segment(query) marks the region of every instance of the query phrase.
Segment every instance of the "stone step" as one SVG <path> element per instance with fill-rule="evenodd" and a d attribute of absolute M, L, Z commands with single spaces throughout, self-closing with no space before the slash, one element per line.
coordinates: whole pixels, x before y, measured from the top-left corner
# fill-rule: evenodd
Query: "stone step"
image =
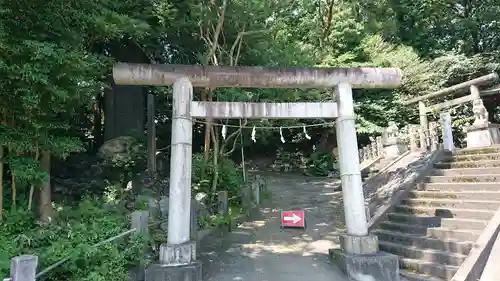
<path fill-rule="evenodd" d="M 483 182 L 479 183 L 427 183 L 423 184 L 423 190 L 428 191 L 500 191 L 500 184 L 495 182 Z"/>
<path fill-rule="evenodd" d="M 426 177 L 425 182 L 432 183 L 470 183 L 491 182 L 495 182 L 500 183 L 500 173 L 499 174 L 483 174 L 465 175 L 443 176 L 430 176 Z"/>
<path fill-rule="evenodd" d="M 425 206 L 443 208 L 476 209 L 474 210 L 497 210 L 500 206 L 500 201 L 486 200 L 470 200 L 442 199 L 420 198 L 409 198 L 401 201 L 401 204 L 412 206 Z"/>
<path fill-rule="evenodd" d="M 407 258 L 423 260 L 423 261 L 460 266 L 467 256 L 465 255 L 453 254 L 437 250 L 431 249 L 422 249 L 417 247 L 411 246 L 407 246 L 399 244 L 382 241 L 379 241 L 380 250 L 394 254 L 400 256 Z"/>
<path fill-rule="evenodd" d="M 442 162 L 434 164 L 435 169 L 443 169 L 464 168 L 477 168 L 496 167 L 500 167 L 500 160 L 478 160 L 476 161 L 468 161 L 446 162 Z"/>
<path fill-rule="evenodd" d="M 416 272 L 433 276 L 447 280 L 451 280 L 453 276 L 457 271 L 459 267 L 458 266 L 446 265 L 430 262 L 426 262 L 421 260 L 405 258 L 399 257 L 400 267 L 412 272 Z"/>
<path fill-rule="evenodd" d="M 430 227 L 440 227 L 452 229 L 484 230 L 484 229 L 488 223 L 488 220 L 469 219 L 449 218 L 445 218 L 433 216 L 419 216 L 397 213 L 388 213 L 388 219 L 392 222 L 408 224 L 413 224 L 429 228 Z"/>
<path fill-rule="evenodd" d="M 446 199 L 453 199 L 464 200 L 468 199 L 473 200 L 495 200 L 500 201 L 500 191 L 446 191 L 430 190 L 425 191 L 412 191 L 408 193 L 409 198 L 423 198 Z"/>
<path fill-rule="evenodd" d="M 433 175 L 438 176 L 460 176 L 471 175 L 492 174 L 496 174 L 500 175 L 500 167 L 484 167 L 482 168 L 465 168 L 443 169 L 434 169 L 432 172 Z"/>
<path fill-rule="evenodd" d="M 446 240 L 447 239 L 463 241 L 468 241 L 472 242 L 476 241 L 482 231 L 474 230 L 452 229 L 442 227 L 430 228 L 425 227 L 417 225 L 412 225 L 400 223 L 385 221 L 380 224 L 380 229 L 385 230 L 391 231 L 395 231 L 417 235 L 426 235 L 433 238 Z"/>
<path fill-rule="evenodd" d="M 445 218 L 455 218 L 472 219 L 485 220 L 489 221 L 493 216 L 496 210 L 485 210 L 463 209 L 449 208 L 445 209 L 433 207 L 419 206 L 397 205 L 395 208 L 395 212 L 406 214 L 408 214 L 434 216 Z"/>
<path fill-rule="evenodd" d="M 488 160 L 500 160 L 500 151 L 495 153 L 474 154 L 451 155 L 447 155 L 442 158 L 440 162 L 446 162 L 467 161 Z"/>
<path fill-rule="evenodd" d="M 378 229 L 372 232 L 378 236 L 379 241 L 384 241 L 422 248 L 429 248 L 448 252 L 457 254 L 468 255 L 474 244 L 473 242 L 463 242 L 456 240 L 441 240 L 426 236 L 412 234 L 394 231 L 389 231 Z"/>
<path fill-rule="evenodd" d="M 468 148 L 456 150 L 454 153 L 456 155 L 462 155 L 479 154 L 496 153 L 500 153 L 500 147 L 499 145 L 495 145 L 493 146 L 481 148 Z"/>
<path fill-rule="evenodd" d="M 414 272 L 409 271 L 404 269 L 400 269 L 400 275 L 408 281 L 445 281 L 445 280 L 440 278 L 428 275 L 421 274 Z"/>

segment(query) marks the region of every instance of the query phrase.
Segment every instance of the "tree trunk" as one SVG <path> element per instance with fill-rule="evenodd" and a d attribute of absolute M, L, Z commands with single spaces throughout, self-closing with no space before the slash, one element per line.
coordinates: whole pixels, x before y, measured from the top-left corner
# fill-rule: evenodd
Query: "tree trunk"
<path fill-rule="evenodd" d="M 219 154 L 219 147 L 218 132 L 216 127 L 212 127 L 211 134 L 212 132 L 213 144 L 213 175 L 212 188 L 211 192 L 212 194 L 211 198 L 212 202 L 214 202 L 217 189 L 219 173 L 219 166 L 218 162 Z"/>
<path fill-rule="evenodd" d="M 102 145 L 103 141 L 103 137 L 102 118 L 103 108 L 104 98 L 102 93 L 98 93 L 96 96 L 96 101 L 94 104 L 93 114 L 94 116 L 93 125 L 94 133 L 93 131 L 94 138 L 94 142 L 93 146 L 94 150 L 97 150 Z"/>
<path fill-rule="evenodd" d="M 11 170 L 11 180 L 12 198 L 12 209 L 14 209 L 16 208 L 17 194 L 17 189 L 16 178 L 14 173 L 15 172 Z"/>
<path fill-rule="evenodd" d="M 53 220 L 53 210 L 51 196 L 51 185 L 50 181 L 51 161 L 51 155 L 50 151 L 43 151 L 41 154 L 40 165 L 42 172 L 45 172 L 48 176 L 46 180 L 41 184 L 40 191 L 40 219 L 42 222 L 49 223 Z"/>
<path fill-rule="evenodd" d="M 28 210 L 31 211 L 33 202 L 33 198 L 35 190 L 35 185 L 33 184 L 31 184 L 30 187 L 28 203 Z M 38 143 L 37 146 L 35 154 L 35 160 L 38 161 L 39 159 L 39 152 Z"/>
<path fill-rule="evenodd" d="M 3 169 L 4 164 L 3 159 L 4 151 L 4 147 L 0 145 L 0 219 L 2 218 L 3 214 Z"/>

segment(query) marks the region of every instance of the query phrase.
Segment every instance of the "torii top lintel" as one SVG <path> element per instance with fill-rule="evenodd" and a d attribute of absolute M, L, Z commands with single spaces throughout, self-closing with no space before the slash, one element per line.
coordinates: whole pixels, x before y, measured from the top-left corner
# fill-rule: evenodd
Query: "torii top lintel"
<path fill-rule="evenodd" d="M 172 85 L 178 78 L 187 77 L 195 87 L 211 87 L 215 88 L 224 87 L 257 88 L 319 88 L 332 87 L 340 83 L 346 82 L 350 84 L 352 88 L 395 88 L 402 84 L 403 72 L 397 68 L 283 68 L 249 67 L 203 66 L 196 65 L 150 64 L 118 63 L 113 68 L 113 77 L 116 84 L 121 85 Z"/>

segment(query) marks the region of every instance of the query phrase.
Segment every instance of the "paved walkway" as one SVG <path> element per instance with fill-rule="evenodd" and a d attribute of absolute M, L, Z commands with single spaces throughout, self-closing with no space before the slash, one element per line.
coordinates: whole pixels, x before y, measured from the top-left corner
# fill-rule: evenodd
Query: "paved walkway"
<path fill-rule="evenodd" d="M 254 219 L 240 226 L 223 239 L 213 239 L 211 245 L 204 245 L 200 254 L 203 263 L 204 281 L 332 281 L 343 281 L 348 279 L 328 260 L 328 249 L 339 247 L 336 232 L 344 230 L 343 210 L 340 193 L 332 191 L 340 180 L 333 180 L 317 179 L 292 175 L 284 174 L 267 177 L 268 187 L 272 194 L 271 199 L 264 203 L 260 210 L 260 215 Z M 293 209 L 306 209 L 307 229 L 280 229 L 280 209 L 288 210 Z"/>

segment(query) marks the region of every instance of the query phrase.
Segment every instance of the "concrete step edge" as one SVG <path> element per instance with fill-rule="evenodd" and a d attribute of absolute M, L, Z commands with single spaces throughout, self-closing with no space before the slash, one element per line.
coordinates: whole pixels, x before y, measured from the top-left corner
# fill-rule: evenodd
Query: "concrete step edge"
<path fill-rule="evenodd" d="M 500 176 L 500 172 L 499 174 L 485 174 L 467 175 L 458 175 L 452 176 L 434 175 L 428 176 L 425 178 L 465 178 L 482 177 L 498 177 Z M 447 169 L 450 170 L 452 169 Z"/>
<path fill-rule="evenodd" d="M 472 247 L 475 243 L 471 241 L 464 241 L 453 239 L 439 239 L 435 238 L 425 235 L 418 235 L 405 233 L 403 232 L 386 230 L 382 229 L 378 229 L 373 231 L 376 235 L 378 233 L 391 235 L 404 237 L 412 239 L 423 239 L 434 240 L 439 241 L 445 243 L 453 243 L 467 245 L 472 245 Z"/>
<path fill-rule="evenodd" d="M 435 230 L 442 231 L 456 232 L 463 233 L 479 234 L 483 231 L 464 229 L 455 229 L 443 227 L 427 227 L 416 225 L 412 225 L 403 223 L 395 222 L 385 221 L 380 224 L 390 225 L 394 225 L 403 227 L 408 228 L 413 228 L 418 227 Z"/>
<path fill-rule="evenodd" d="M 489 221 L 479 219 L 475 219 L 457 218 L 443 218 L 435 216 L 433 216 L 442 220 L 451 221 L 455 221 L 467 223 L 467 222 L 474 223 L 486 223 Z M 389 215 L 401 217 L 411 217 L 432 218 L 432 217 L 420 215 L 421 214 L 410 215 L 402 213 L 393 212 L 388 214 Z"/>
<path fill-rule="evenodd" d="M 445 281 L 445 280 L 440 278 L 428 275 L 416 273 L 417 272 L 411 272 L 407 270 L 403 269 L 400 269 L 400 275 L 406 278 L 410 281 Z"/>
<path fill-rule="evenodd" d="M 500 158 L 500 150 L 494 150 L 496 151 L 491 151 L 486 153 L 470 154 L 449 154 L 443 157 L 443 159 L 451 159 L 462 158 L 478 156 L 479 157 L 484 157 L 499 156 Z"/>
<path fill-rule="evenodd" d="M 445 171 L 456 170 L 481 170 L 485 168 L 483 167 L 465 167 L 463 168 L 452 168 L 446 169 L 436 168 L 433 170 L 441 170 Z M 496 169 L 500 170 L 500 167 L 488 167 L 491 169 Z M 476 162 L 474 161 L 467 161 L 470 162 Z M 438 164 L 440 163 L 435 163 Z"/>
<path fill-rule="evenodd" d="M 495 211 L 480 209 L 471 209 L 453 208 L 446 208 L 447 210 L 454 211 L 462 211 L 479 212 L 495 214 Z M 440 209 L 440 207 L 436 207 L 420 206 L 412 206 L 401 204 L 396 206 L 399 207 L 409 209 Z"/>
<path fill-rule="evenodd" d="M 484 185 L 499 185 L 499 183 L 497 182 L 437 182 L 435 183 L 424 183 L 427 185 L 475 185 L 479 184 Z"/>
<path fill-rule="evenodd" d="M 458 270 L 459 266 L 455 266 L 451 265 L 442 264 L 426 261 L 417 259 L 405 258 L 399 258 L 402 260 L 412 263 L 418 263 L 424 265 L 428 265 L 432 266 L 441 267 L 447 268 L 451 270 Z"/>
<path fill-rule="evenodd" d="M 416 269 L 418 273 L 427 275 L 431 272 L 435 273 L 440 272 L 444 274 L 436 274 L 435 278 L 436 277 L 442 278 L 448 280 L 457 272 L 459 267 L 457 266 L 448 265 L 416 259 L 404 258 L 399 256 L 400 268 L 407 269 Z M 422 269 L 426 267 L 428 269 Z"/>
<path fill-rule="evenodd" d="M 464 202 L 477 203 L 496 203 L 500 205 L 500 201 L 496 200 L 485 200 L 465 199 L 455 199 L 427 198 L 408 198 L 403 200 L 408 201 L 414 201 L 418 202 L 419 201 L 434 202 L 453 203 L 460 203 Z"/>
<path fill-rule="evenodd" d="M 454 253 L 438 250 L 430 248 L 422 248 L 414 246 L 410 246 L 401 244 L 383 241 L 379 241 L 379 244 L 395 247 L 397 247 L 404 248 L 409 250 L 425 252 L 431 254 L 447 255 L 448 256 L 458 258 L 462 258 L 466 259 L 467 255 L 465 255 Z"/>
<path fill-rule="evenodd" d="M 487 194 L 500 194 L 500 190 L 455 190 L 445 190 L 439 191 L 441 190 L 411 190 L 410 193 L 425 194 L 438 194 L 443 193 L 460 194 L 464 194 L 462 195 L 469 194 L 474 194 L 478 193 Z"/>
<path fill-rule="evenodd" d="M 435 164 L 445 164 L 456 163 L 454 164 L 461 163 L 468 163 L 485 162 L 499 162 L 500 164 L 500 159 L 484 159 L 480 160 L 468 160 L 462 161 L 444 162 L 439 162 Z M 480 168 L 478 167 L 473 167 L 476 168 Z"/>
<path fill-rule="evenodd" d="M 485 152 L 486 151 L 496 151 L 500 150 L 500 146 L 498 145 L 492 145 L 487 147 L 471 148 L 464 148 L 458 149 L 452 153 L 454 154 L 452 155 L 462 155 L 467 154 L 470 152 L 476 152 L 477 154 L 481 154 Z"/>

